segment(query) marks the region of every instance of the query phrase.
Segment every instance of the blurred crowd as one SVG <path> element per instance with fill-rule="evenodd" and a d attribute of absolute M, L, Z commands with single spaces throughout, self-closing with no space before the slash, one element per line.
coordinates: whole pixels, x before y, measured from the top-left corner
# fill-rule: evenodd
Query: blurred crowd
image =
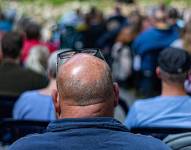
<path fill-rule="evenodd" d="M 21 137 L 31 133 L 41 132 L 39 127 L 43 125 L 43 131 L 49 122 L 47 133 L 24 139 L 24 143 L 20 141 L 13 144 L 12 149 L 29 149 L 25 147 L 41 149 L 54 149 L 66 146 L 84 150 L 84 145 L 90 149 L 99 149 L 104 148 L 118 149 L 126 147 L 133 149 L 143 149 L 147 144 L 150 149 L 154 149 L 161 144 L 149 137 L 141 140 L 141 136 L 129 134 L 138 128 L 162 128 L 161 132 L 170 127 L 169 134 L 174 133 L 174 128 L 190 130 L 191 104 L 191 26 L 191 13 L 186 9 L 182 9 L 163 4 L 149 7 L 144 10 L 137 7 L 125 13 L 122 9 L 121 1 L 117 1 L 112 13 L 106 15 L 103 10 L 92 6 L 85 12 L 79 8 L 65 12 L 56 20 L 48 25 L 42 22 L 38 22 L 34 15 L 18 15 L 18 11 L 4 8 L 0 9 L 0 144 L 10 144 Z M 168 149 L 162 143 L 163 148 L 158 149 Z M 112 116 L 122 122 L 114 120 Z M 20 129 L 24 125 L 24 130 Z"/>
<path fill-rule="evenodd" d="M 0 58 L 1 63 L 0 68 L 0 95 L 6 95 L 19 96 L 27 91 L 39 89 L 38 94 L 45 95 L 50 99 L 51 91 L 56 88 L 55 83 L 55 76 L 56 60 L 48 63 L 50 56 L 60 49 L 80 49 L 97 48 L 101 50 L 107 62 L 111 68 L 114 81 L 118 82 L 119 86 L 127 90 L 132 89 L 136 91 L 137 96 L 146 97 L 151 97 L 160 94 L 161 90 L 161 82 L 158 78 L 156 72 L 157 62 L 159 54 L 164 48 L 171 47 L 184 48 L 191 54 L 191 19 L 188 12 L 162 4 L 151 8 L 143 13 L 140 9 L 136 9 L 124 15 L 121 10 L 120 5 L 116 5 L 111 15 L 107 16 L 100 10 L 93 6 L 86 14 L 80 8 L 72 11 L 66 12 L 55 23 L 51 28 L 49 32 L 44 31 L 44 26 L 37 22 L 34 17 L 25 16 L 17 17 L 17 11 L 0 10 L 0 41 L 1 45 Z M 191 92 L 190 81 L 189 77 L 185 82 L 185 87 L 188 93 Z M 24 93 L 20 99 L 27 99 L 30 94 L 34 96 L 37 93 Z M 49 64 L 54 63 L 53 67 Z"/>

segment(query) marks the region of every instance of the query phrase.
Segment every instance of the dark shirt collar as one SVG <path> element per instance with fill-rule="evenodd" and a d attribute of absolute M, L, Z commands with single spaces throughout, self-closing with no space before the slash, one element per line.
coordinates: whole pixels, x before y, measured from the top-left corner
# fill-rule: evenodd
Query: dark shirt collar
<path fill-rule="evenodd" d="M 120 122 L 116 120 L 111 117 L 97 117 L 95 118 L 68 118 L 51 122 L 48 126 L 46 131 L 55 132 L 63 131 L 71 129 L 88 128 L 103 128 L 115 130 L 126 131 L 127 133 L 128 129 L 124 126 L 120 123 Z"/>
<path fill-rule="evenodd" d="M 11 59 L 8 59 L 6 58 L 2 60 L 1 65 L 12 65 L 19 66 L 19 61 Z"/>

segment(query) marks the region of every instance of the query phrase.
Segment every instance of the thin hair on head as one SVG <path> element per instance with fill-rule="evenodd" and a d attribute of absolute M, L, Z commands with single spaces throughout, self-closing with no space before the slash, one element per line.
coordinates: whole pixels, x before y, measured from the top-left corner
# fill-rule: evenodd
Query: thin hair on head
<path fill-rule="evenodd" d="M 111 72 L 108 66 L 106 64 L 100 76 L 100 77 L 90 82 L 85 82 L 79 79 L 75 79 L 71 76 L 64 80 L 58 76 L 57 78 L 57 82 L 58 90 L 60 94 L 63 99 L 73 100 L 76 104 L 76 105 L 83 106 L 90 105 L 102 102 L 108 100 L 109 100 L 114 96 L 113 89 L 113 84 L 111 74 Z"/>

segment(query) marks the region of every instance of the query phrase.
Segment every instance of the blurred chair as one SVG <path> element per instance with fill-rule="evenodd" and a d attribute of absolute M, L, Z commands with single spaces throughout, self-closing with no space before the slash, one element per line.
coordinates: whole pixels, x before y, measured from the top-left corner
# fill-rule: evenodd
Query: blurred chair
<path fill-rule="evenodd" d="M 171 149 L 176 150 L 190 150 L 191 148 L 191 132 L 187 132 L 187 133 L 178 134 L 172 135 L 170 135 L 163 140 L 163 142 L 165 142 Z"/>
<path fill-rule="evenodd" d="M 39 121 L 25 120 L 21 120 L 5 119 L 7 120 L 2 120 L 0 123 L 0 140 L 3 145 L 7 145 L 12 144 L 12 143 L 20 138 L 25 136 L 29 134 L 38 133 L 43 133 L 49 123 L 48 121 Z"/>
<path fill-rule="evenodd" d="M 124 122 L 125 119 L 129 110 L 128 104 L 125 102 L 127 101 L 121 98 L 119 98 L 119 101 L 117 107 L 115 108 L 114 117 L 116 119 L 120 121 L 120 122 Z"/>
<path fill-rule="evenodd" d="M 126 117 L 127 113 L 128 115 L 129 108 L 127 104 L 124 99 L 120 98 L 119 97 L 119 101 L 118 104 L 124 112 Z"/>
<path fill-rule="evenodd" d="M 191 128 L 176 128 L 172 127 L 174 128 L 166 127 L 142 127 L 138 128 L 133 128 L 129 131 L 136 134 L 150 135 L 154 137 L 162 140 L 166 138 L 167 136 L 177 134 L 189 132 L 191 132 Z"/>
<path fill-rule="evenodd" d="M 12 118 L 12 111 L 15 103 L 18 98 L 18 96 L 10 96 L 0 95 L 0 120 L 6 118 Z"/>

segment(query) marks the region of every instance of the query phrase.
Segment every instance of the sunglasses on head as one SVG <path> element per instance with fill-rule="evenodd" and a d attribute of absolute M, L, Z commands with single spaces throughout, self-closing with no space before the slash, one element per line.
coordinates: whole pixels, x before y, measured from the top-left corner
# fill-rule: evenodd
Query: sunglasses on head
<path fill-rule="evenodd" d="M 57 55 L 57 70 L 58 72 L 58 68 L 73 56 L 76 54 L 83 53 L 91 55 L 101 59 L 105 61 L 105 59 L 102 53 L 99 49 L 95 49 L 91 48 L 93 49 L 89 48 L 91 49 L 77 49 L 79 50 L 73 49 L 66 49 L 60 50 L 60 51 Z"/>

